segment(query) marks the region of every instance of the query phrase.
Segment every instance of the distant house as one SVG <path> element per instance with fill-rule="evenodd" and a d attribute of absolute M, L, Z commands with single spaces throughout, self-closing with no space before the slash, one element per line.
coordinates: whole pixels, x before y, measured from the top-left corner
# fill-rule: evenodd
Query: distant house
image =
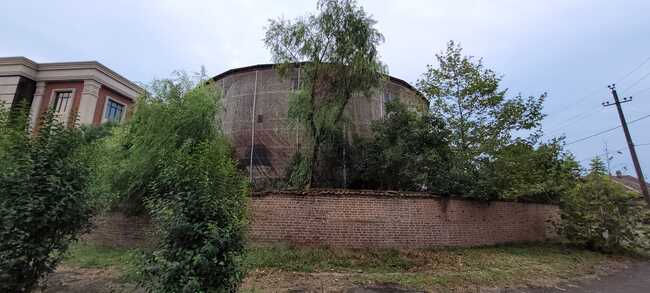
<path fill-rule="evenodd" d="M 642 194 L 639 182 L 637 178 L 629 175 L 623 175 L 621 171 L 617 171 L 615 176 L 610 176 L 610 177 L 613 181 L 618 183 L 625 187 L 628 190 L 637 194 L 641 196 Z M 650 184 L 646 183 L 646 184 L 650 189 Z"/>
<path fill-rule="evenodd" d="M 84 124 L 98 125 L 106 121 L 119 122 L 124 120 L 136 97 L 143 93 L 143 89 L 131 81 L 123 77 L 100 63 L 95 61 L 50 63 L 37 63 L 25 57 L 0 57 L 0 102 L 14 109 L 23 104 L 30 108 L 31 125 L 36 125 L 42 115 L 49 109 L 53 109 L 58 119 L 67 125 Z"/>

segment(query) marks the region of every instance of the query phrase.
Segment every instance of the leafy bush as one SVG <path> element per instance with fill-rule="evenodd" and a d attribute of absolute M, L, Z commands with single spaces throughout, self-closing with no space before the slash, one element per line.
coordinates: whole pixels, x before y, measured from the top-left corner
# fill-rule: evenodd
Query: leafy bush
<path fill-rule="evenodd" d="M 38 135 L 32 137 L 28 124 L 28 115 L 22 114 L 18 120 L 4 108 L 0 106 L 0 177 L 0 292 L 28 292 L 38 285 L 38 281 L 46 274 L 52 272 L 68 247 L 80 234 L 89 228 L 92 211 L 85 188 L 87 184 L 88 169 L 78 152 L 83 140 L 79 130 L 67 128 L 56 120 L 52 113 L 47 113 L 40 125 Z"/>
<path fill-rule="evenodd" d="M 369 188 L 403 190 L 425 190 L 441 194 L 448 194 L 450 190 L 450 179 L 447 175 L 450 168 L 450 151 L 447 139 L 448 133 L 442 120 L 428 114 L 421 114 L 409 110 L 402 104 L 396 101 L 386 104 L 386 118 L 374 123 L 372 127 L 374 135 L 373 139 L 357 143 L 353 157 L 353 171 L 352 186 L 358 188 Z"/>
<path fill-rule="evenodd" d="M 642 250 L 647 252 L 650 247 L 649 239 L 650 233 L 647 223 L 650 223 L 649 215 L 639 197 L 631 192 L 626 191 L 624 187 L 608 178 L 596 161 L 591 172 L 567 196 L 563 197 L 561 205 L 561 219 L 560 232 L 571 242 L 591 249 L 609 252 L 621 250 Z"/>
<path fill-rule="evenodd" d="M 182 74 L 178 80 L 164 80 L 155 82 L 151 88 L 153 94 L 140 99 L 131 120 L 113 131 L 114 135 L 103 142 L 107 160 L 115 167 L 100 168 L 99 178 L 106 178 L 107 186 L 98 185 L 95 191 L 119 198 L 118 208 L 126 208 L 133 213 L 147 211 L 158 225 L 160 239 L 155 249 L 144 256 L 140 265 L 143 285 L 153 292 L 230 292 L 236 289 L 243 275 L 239 260 L 243 254 L 247 181 L 238 173 L 231 149 L 219 129 L 220 94 L 213 86 L 201 83 L 196 87 Z"/>
<path fill-rule="evenodd" d="M 147 200 L 147 205 L 161 228 L 161 239 L 159 247 L 145 259 L 144 272 L 149 288 L 162 292 L 234 292 L 244 275 L 241 266 L 244 243 L 244 221 L 246 186 L 246 181 L 238 175 L 234 161 L 230 157 L 230 149 L 223 140 L 207 140 L 192 148 L 181 148 L 173 157 L 152 185 L 155 196 Z"/>
<path fill-rule="evenodd" d="M 429 113 L 418 113 L 407 110 L 404 105 L 396 101 L 386 104 L 387 117 L 373 124 L 373 138 L 356 142 L 349 160 L 352 162 L 352 187 L 359 188 L 427 191 L 443 195 L 452 194 L 481 199 L 524 199 L 545 202 L 557 202 L 561 196 L 572 189 L 579 176 L 579 167 L 570 153 L 564 151 L 561 139 L 535 145 L 530 140 L 519 139 L 501 147 L 491 156 L 483 156 L 474 163 L 462 160 L 452 150 L 449 140 L 449 132 L 444 121 Z"/>
<path fill-rule="evenodd" d="M 542 202 L 558 202 L 561 196 L 569 192 L 575 185 L 580 175 L 580 169 L 578 164 L 570 153 L 564 151 L 561 139 L 535 145 L 527 140 L 520 139 L 503 147 L 496 152 L 494 156 L 481 159 L 475 182 L 468 184 L 469 188 L 467 195 L 475 198 L 492 199 L 523 199 Z"/>

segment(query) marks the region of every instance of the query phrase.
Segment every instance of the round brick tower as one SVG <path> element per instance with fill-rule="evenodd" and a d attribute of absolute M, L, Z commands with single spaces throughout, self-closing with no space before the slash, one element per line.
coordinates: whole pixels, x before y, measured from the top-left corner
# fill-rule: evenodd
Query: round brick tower
<path fill-rule="evenodd" d="M 284 76 L 280 76 L 273 64 L 263 64 L 228 70 L 212 78 L 212 82 L 222 88 L 224 95 L 223 100 L 224 110 L 221 118 L 223 131 L 230 140 L 242 165 L 252 170 L 252 178 L 254 182 L 284 177 L 291 157 L 295 154 L 303 139 L 300 130 L 290 124 L 288 117 L 288 99 L 291 93 L 299 87 L 300 69 L 298 64 Z M 371 135 L 370 124 L 374 121 L 382 118 L 384 114 L 384 103 L 397 98 L 410 108 L 423 112 L 428 106 L 427 101 L 408 83 L 400 79 L 390 76 L 369 96 L 354 96 L 345 109 L 347 123 L 346 132 L 349 137 L 357 136 L 364 137 Z"/>

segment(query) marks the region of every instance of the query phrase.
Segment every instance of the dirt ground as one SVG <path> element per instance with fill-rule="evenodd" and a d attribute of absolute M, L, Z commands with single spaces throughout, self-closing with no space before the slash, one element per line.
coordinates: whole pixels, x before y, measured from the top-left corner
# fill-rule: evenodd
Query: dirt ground
<path fill-rule="evenodd" d="M 479 292 L 483 293 L 510 292 L 528 292 L 522 288 L 537 287 L 553 288 L 569 281 L 587 283 L 602 276 L 620 274 L 626 274 L 625 270 L 638 265 L 628 262 L 607 261 L 598 266 L 593 274 L 584 275 L 578 279 L 570 280 L 562 279 L 525 281 L 510 288 L 484 288 L 472 287 L 448 289 L 444 288 L 426 288 L 425 291 L 401 287 L 391 283 L 377 283 L 367 280 L 373 280 L 375 276 L 363 272 L 349 273 L 326 272 L 314 273 L 296 273 L 271 270 L 257 270 L 250 272 L 242 285 L 241 292 L 290 292 L 294 293 L 309 292 L 384 293 L 394 292 L 399 293 L 430 292 Z M 128 284 L 121 281 L 118 272 L 112 269 L 87 269 L 65 266 L 61 266 L 48 278 L 47 287 L 42 293 L 76 292 L 83 293 L 133 292 L 142 293 L 145 291 L 132 284 Z M 400 276 L 404 276 L 403 272 Z"/>
<path fill-rule="evenodd" d="M 263 271 L 257 270 L 249 273 L 242 286 L 242 292 L 274 292 L 311 293 L 332 292 L 355 293 L 396 292 L 394 293 L 437 292 L 479 293 L 524 292 L 519 290 L 526 288 L 553 288 L 568 281 L 577 282 L 587 282 L 597 279 L 601 276 L 611 275 L 628 269 L 635 265 L 630 261 L 615 261 L 609 260 L 596 267 L 593 273 L 583 275 L 578 278 L 570 279 L 540 279 L 533 276 L 529 279 L 509 287 L 504 288 L 471 286 L 454 288 L 435 287 L 422 289 L 416 289 L 405 287 L 392 283 L 377 283 L 369 280 L 377 279 L 378 274 L 358 273 L 299 273 L 275 271 Z M 399 277 L 414 277 L 419 274 L 399 273 Z M 431 277 L 436 277 L 435 272 L 431 272 Z M 387 274 L 381 274 L 384 278 Z"/>
<path fill-rule="evenodd" d="M 136 287 L 134 284 L 129 284 L 122 282 L 119 278 L 119 273 L 112 269 L 94 269 L 78 268 L 66 266 L 59 266 L 55 273 L 51 274 L 47 281 L 47 285 L 43 293 L 106 293 L 121 292 L 119 293 L 133 292 L 144 293 L 145 291 Z"/>

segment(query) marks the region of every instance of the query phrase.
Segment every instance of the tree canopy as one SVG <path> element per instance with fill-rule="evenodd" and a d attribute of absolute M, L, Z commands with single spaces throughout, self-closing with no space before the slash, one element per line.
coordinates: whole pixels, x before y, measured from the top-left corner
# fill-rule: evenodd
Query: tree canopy
<path fill-rule="evenodd" d="M 461 46 L 450 40 L 445 51 L 435 55 L 438 65 L 427 65 L 427 70 L 418 81 L 417 85 L 419 90 L 429 98 L 431 111 L 443 117 L 447 122 L 451 131 L 451 146 L 461 159 L 468 160 L 473 160 L 485 155 L 490 155 L 500 148 L 511 142 L 516 131 L 530 131 L 531 139 L 539 134 L 539 127 L 544 116 L 542 111 L 545 93 L 537 97 L 529 97 L 525 98 L 520 95 L 508 98 L 506 89 L 500 89 L 501 77 L 492 70 L 485 67 L 481 58 L 477 59 L 472 56 L 464 55 Z"/>
<path fill-rule="evenodd" d="M 291 20 L 280 19 L 270 20 L 264 41 L 271 53 L 275 62 L 281 64 L 279 68 L 281 73 L 287 73 L 299 62 L 301 75 L 299 88 L 290 99 L 289 112 L 290 118 L 305 128 L 309 141 L 305 144 L 303 170 L 297 170 L 297 174 L 304 174 L 305 178 L 294 180 L 309 186 L 323 179 L 318 173 L 326 168 L 320 168 L 323 145 L 332 144 L 341 134 L 341 123 L 344 110 L 352 97 L 362 94 L 368 95 L 383 79 L 385 68 L 380 61 L 377 47 L 385 39 L 374 26 L 376 22 L 353 0 L 320 0 L 317 5 L 318 13 Z"/>

